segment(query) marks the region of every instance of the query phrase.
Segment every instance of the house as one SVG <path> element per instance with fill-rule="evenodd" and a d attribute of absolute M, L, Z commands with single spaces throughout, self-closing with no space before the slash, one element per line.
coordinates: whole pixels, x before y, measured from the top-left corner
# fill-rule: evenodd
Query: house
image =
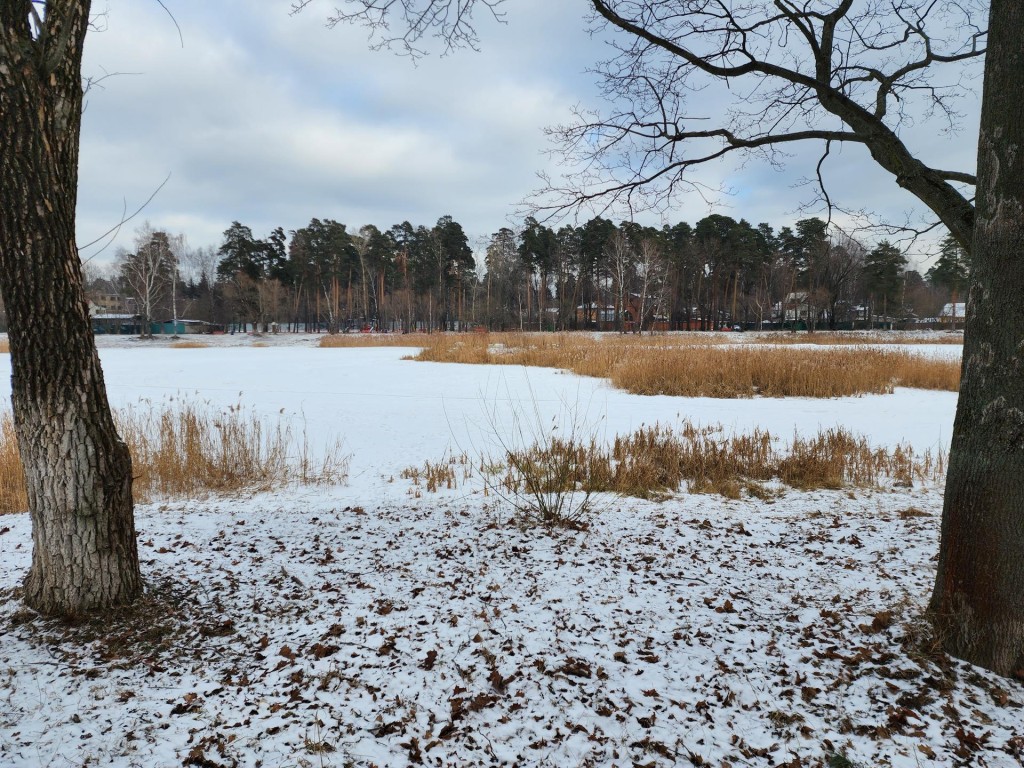
<path fill-rule="evenodd" d="M 141 330 L 141 321 L 140 316 L 126 313 L 91 313 L 90 321 L 94 334 L 139 334 Z"/>
<path fill-rule="evenodd" d="M 939 317 L 944 321 L 952 319 L 964 319 L 966 312 L 966 302 L 957 302 L 955 303 L 946 303 L 940 312 Z"/>
<path fill-rule="evenodd" d="M 667 317 L 657 313 L 659 303 L 656 297 L 650 297 L 643 303 L 639 294 L 632 293 L 627 298 L 623 313 L 624 317 L 623 329 L 628 332 L 634 332 L 641 329 L 638 320 L 643 312 L 643 330 L 658 331 L 666 331 L 671 328 Z"/>
<path fill-rule="evenodd" d="M 616 316 L 614 305 L 601 305 L 591 302 L 592 303 L 576 306 L 576 323 L 582 327 L 587 324 L 596 324 L 599 329 L 612 326 L 615 322 Z"/>
<path fill-rule="evenodd" d="M 184 335 L 221 333 L 225 332 L 223 326 L 199 320 L 185 319 L 179 318 L 176 323 L 171 319 L 161 322 L 151 322 L 151 334 L 156 335 Z"/>
<path fill-rule="evenodd" d="M 783 323 L 804 322 L 805 324 L 809 317 L 810 309 L 807 292 L 790 292 L 786 297 L 781 307 Z"/>

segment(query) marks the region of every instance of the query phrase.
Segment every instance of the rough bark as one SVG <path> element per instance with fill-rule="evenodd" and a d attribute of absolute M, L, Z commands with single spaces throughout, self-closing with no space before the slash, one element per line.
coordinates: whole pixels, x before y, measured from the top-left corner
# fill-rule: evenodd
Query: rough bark
<path fill-rule="evenodd" d="M 1024 342 L 1024 93 L 1021 76 L 1024 71 L 1024 7 L 1016 0 L 992 0 L 979 147 L 977 207 L 961 386 L 948 471 L 937 578 L 931 605 L 945 647 L 951 654 L 1003 674 L 1024 677 Z"/>
<path fill-rule="evenodd" d="M 82 101 L 81 59 L 90 5 L 89 0 L 51 1 L 33 26 L 29 22 L 31 10 L 28 0 L 0 0 L 0 191 L 0 284 L 9 319 L 13 415 L 26 478 L 33 529 L 33 561 L 25 583 L 25 602 L 46 614 L 72 614 L 132 601 L 141 589 L 133 514 L 131 458 L 112 421 L 88 314 L 75 238 L 79 138 Z"/>

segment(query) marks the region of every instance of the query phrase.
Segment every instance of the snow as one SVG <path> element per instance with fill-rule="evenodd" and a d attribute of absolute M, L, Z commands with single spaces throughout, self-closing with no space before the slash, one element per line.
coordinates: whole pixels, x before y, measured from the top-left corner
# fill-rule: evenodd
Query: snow
<path fill-rule="evenodd" d="M 716 423 L 740 432 L 758 425 L 783 438 L 841 424 L 883 446 L 908 443 L 918 450 L 948 448 L 956 395 L 908 390 L 859 398 L 725 401 L 627 395 L 599 381 L 550 370 L 416 363 L 401 348 L 315 349 L 315 337 L 222 338 L 209 349 L 170 349 L 167 343 L 101 338 L 105 379 L 115 407 L 186 397 L 219 408 L 240 403 L 269 419 L 289 418 L 314 448 L 342 437 L 351 457 L 349 481 L 340 487 L 293 487 L 274 493 L 139 505 L 137 523 L 148 596 L 136 614 L 68 624 L 41 619 L 21 606 L 14 591 L 28 566 L 32 539 L 28 515 L 0 517 L 0 766 L 399 766 L 403 765 L 616 766 L 818 766 L 836 752 L 863 766 L 1021 766 L 1023 686 L 930 652 L 920 619 L 934 575 L 941 488 L 927 487 L 797 493 L 763 501 L 680 494 L 661 502 L 600 496 L 587 530 L 547 532 L 515 525 L 508 504 L 461 475 L 456 489 L 431 494 L 401 478 L 402 469 L 465 452 L 473 459 L 558 428 L 609 440 L 642 424 Z M 9 381 L 8 357 L 0 354 L 0 382 Z M 939 346 L 920 354 L 952 354 Z"/>

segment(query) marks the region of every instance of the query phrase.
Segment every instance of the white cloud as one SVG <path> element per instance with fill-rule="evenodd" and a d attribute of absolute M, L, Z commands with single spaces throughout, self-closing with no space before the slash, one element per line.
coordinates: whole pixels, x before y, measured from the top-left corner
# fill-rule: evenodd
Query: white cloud
<path fill-rule="evenodd" d="M 542 128 L 565 121 L 573 103 L 596 103 L 594 78 L 583 71 L 608 53 L 601 40 L 586 33 L 581 4 L 532 0 L 508 4 L 509 24 L 481 23 L 482 53 L 468 51 L 418 62 L 368 49 L 363 29 L 323 27 L 323 16 L 331 7 L 315 4 L 297 17 L 288 16 L 289 2 L 255 3 L 244 0 L 181 0 L 170 6 L 182 31 L 184 49 L 174 25 L 157 3 L 110 0 L 104 31 L 90 35 L 85 73 L 137 72 L 107 79 L 90 93 L 82 134 L 79 241 L 88 242 L 146 199 L 169 174 L 171 179 L 142 215 L 156 226 L 181 227 L 193 245 L 215 244 L 233 219 L 264 233 L 275 226 L 296 229 L 313 217 L 333 217 L 354 227 L 370 222 L 385 227 L 404 219 L 429 225 L 442 214 L 451 214 L 473 235 L 487 235 L 505 224 L 515 205 L 536 187 L 536 171 L 552 165 Z M 783 175 L 753 163 L 738 171 L 727 164 L 702 169 L 698 177 L 705 184 L 743 190 L 741 195 L 723 200 L 729 215 L 780 225 L 791 222 L 806 190 L 793 189 L 793 179 L 813 173 L 816 154 L 801 151 Z M 913 203 L 857 149 L 834 153 L 828 164 L 829 177 L 843 204 L 898 215 Z M 910 136 L 926 156 L 953 167 L 973 167 L 973 128 L 967 128 L 959 139 L 941 136 L 934 126 L 920 126 Z M 697 197 L 685 201 L 671 219 L 694 222 L 710 211 Z M 129 240 L 134 221 L 119 240 Z"/>

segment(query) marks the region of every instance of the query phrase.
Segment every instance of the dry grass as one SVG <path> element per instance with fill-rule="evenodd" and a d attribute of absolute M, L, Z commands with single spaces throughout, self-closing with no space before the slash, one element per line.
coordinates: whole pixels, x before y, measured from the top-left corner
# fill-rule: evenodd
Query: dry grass
<path fill-rule="evenodd" d="M 918 332 L 881 332 L 819 331 L 812 333 L 803 332 L 751 333 L 751 342 L 768 344 L 806 344 L 836 346 L 845 345 L 921 345 L 926 344 L 963 345 L 963 332 L 928 333 Z"/>
<path fill-rule="evenodd" d="M 293 482 L 308 484 L 342 481 L 347 473 L 347 461 L 338 444 L 327 447 L 321 459 L 313 459 L 304 436 L 294 435 L 289 427 L 281 423 L 268 427 L 254 414 L 236 406 L 219 413 L 191 403 L 169 403 L 160 407 L 144 406 L 120 411 L 114 415 L 119 431 L 129 446 L 133 458 L 134 494 L 137 501 L 144 502 L 164 497 L 196 498 L 212 492 L 225 493 L 249 489 L 267 489 Z M 28 508 L 22 470 L 10 413 L 0 414 L 0 514 L 23 511 Z"/>
<path fill-rule="evenodd" d="M 472 472 L 470 462 L 467 454 L 463 453 L 457 456 L 453 455 L 438 462 L 426 461 L 422 467 L 409 467 L 402 471 L 401 477 L 411 481 L 416 490 L 425 485 L 427 492 L 436 492 L 441 488 L 453 489 L 457 487 L 460 474 L 463 480 L 470 479 Z M 413 495 L 417 495 L 419 491 L 415 491 Z"/>
<path fill-rule="evenodd" d="M 28 509 L 28 503 L 12 416 L 9 412 L 1 412 L 0 417 L 0 514 L 24 510 Z"/>
<path fill-rule="evenodd" d="M 945 455 L 916 454 L 908 447 L 872 448 L 868 441 L 843 429 L 824 431 L 809 439 L 797 437 L 785 445 L 763 430 L 728 437 L 721 427 L 698 427 L 686 421 L 675 431 L 655 425 L 617 439 L 609 449 L 592 439 L 553 439 L 524 448 L 506 448 L 502 458 L 481 458 L 477 468 L 488 489 L 512 503 L 522 516 L 546 525 L 578 521 L 588 510 L 592 493 L 609 493 L 642 498 L 656 498 L 685 489 L 691 493 L 712 493 L 738 499 L 744 494 L 765 499 L 775 494 L 771 484 L 777 482 L 798 490 L 833 489 L 848 487 L 909 487 L 918 482 L 940 482 L 946 471 Z M 457 487 L 454 471 L 445 471 L 427 490 Z M 409 469 L 402 476 L 418 482 L 425 472 Z M 443 462 L 433 466 L 437 472 L 450 463 Z"/>
<path fill-rule="evenodd" d="M 322 348 L 382 347 L 422 347 L 427 345 L 429 340 L 437 338 L 438 334 L 411 333 L 407 334 L 398 333 L 366 334 L 332 334 L 324 335 L 320 340 L 318 346 Z"/>
<path fill-rule="evenodd" d="M 9 342 L 5 337 L 0 340 L 0 353 L 9 353 Z"/>
<path fill-rule="evenodd" d="M 188 349 L 207 348 L 210 346 L 206 343 L 197 341 L 176 341 L 169 346 L 174 349 Z"/>
<path fill-rule="evenodd" d="M 606 378 L 620 388 L 636 394 L 726 398 L 761 396 L 780 397 L 789 396 L 826 397 L 890 393 L 896 386 L 957 391 L 961 366 L 955 361 L 927 358 L 907 351 L 857 347 L 830 349 L 771 348 L 727 343 L 700 344 L 701 336 L 627 337 L 596 338 L 579 334 L 494 334 L 486 335 L 438 335 L 427 337 L 417 360 L 474 364 L 504 364 L 562 368 L 581 375 Z"/>
<path fill-rule="evenodd" d="M 777 440 L 764 430 L 725 437 L 721 427 L 698 428 L 686 421 L 678 432 L 657 427 L 641 429 L 629 437 L 617 439 L 611 456 L 614 468 L 613 482 L 604 490 L 644 497 L 677 490 L 685 482 L 690 493 L 715 493 L 737 499 L 743 491 L 759 497 L 767 493 L 763 482 L 777 480 L 797 490 L 834 489 L 851 486 L 879 488 L 888 483 L 905 488 L 921 481 L 938 482 L 945 474 L 945 457 L 930 454 L 915 455 L 909 447 L 899 446 L 892 450 L 881 448 L 873 449 L 866 438 L 855 436 L 843 429 L 824 431 L 809 439 L 797 437 L 777 449 Z"/>

